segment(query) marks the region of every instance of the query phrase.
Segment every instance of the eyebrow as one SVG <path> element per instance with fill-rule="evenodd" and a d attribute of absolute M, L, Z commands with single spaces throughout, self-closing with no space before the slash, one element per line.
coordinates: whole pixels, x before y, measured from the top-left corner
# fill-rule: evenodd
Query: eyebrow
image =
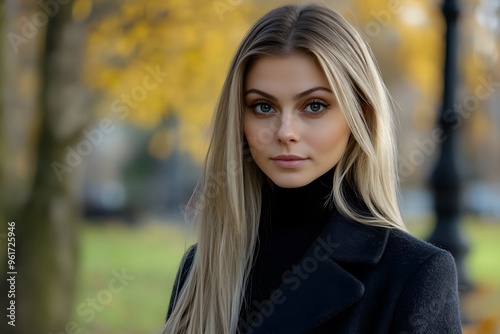
<path fill-rule="evenodd" d="M 314 87 L 303 92 L 299 93 L 294 96 L 294 100 L 298 100 L 316 91 L 321 90 L 331 93 L 333 92 L 329 89 L 324 87 L 317 86 L 319 87 Z M 277 98 L 272 95 L 257 89 L 253 88 L 251 89 L 250 89 L 245 92 L 245 96 L 249 94 L 250 93 L 256 93 L 261 95 L 271 100 L 275 101 L 279 100 Z"/>

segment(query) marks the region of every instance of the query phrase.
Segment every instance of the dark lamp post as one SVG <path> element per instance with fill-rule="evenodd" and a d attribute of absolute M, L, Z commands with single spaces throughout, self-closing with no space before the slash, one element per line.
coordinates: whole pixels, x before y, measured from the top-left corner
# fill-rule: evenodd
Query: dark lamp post
<path fill-rule="evenodd" d="M 461 293 L 473 287 L 467 274 L 464 261 L 469 248 L 461 227 L 461 180 L 457 161 L 458 151 L 458 130 L 457 126 L 460 117 L 455 109 L 455 94 L 457 79 L 457 23 L 460 12 L 457 0 L 445 0 L 442 9 L 446 22 L 444 77 L 443 103 L 438 120 L 438 126 L 442 129 L 445 140 L 442 145 L 435 168 L 430 178 L 430 183 L 434 196 L 435 211 L 437 220 L 435 228 L 428 241 L 450 251 L 454 257 L 457 266 L 459 287 Z"/>

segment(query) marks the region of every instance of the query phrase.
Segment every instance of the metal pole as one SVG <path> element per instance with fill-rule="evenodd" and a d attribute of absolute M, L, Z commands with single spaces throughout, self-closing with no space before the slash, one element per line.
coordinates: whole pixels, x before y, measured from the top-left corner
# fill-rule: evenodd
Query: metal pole
<path fill-rule="evenodd" d="M 430 179 L 430 185 L 433 191 L 436 216 L 436 223 L 435 228 L 428 241 L 451 252 L 455 259 L 458 275 L 459 291 L 463 292 L 470 289 L 472 285 L 465 268 L 465 257 L 469 249 L 468 243 L 461 229 L 461 180 L 457 161 L 458 151 L 458 132 L 456 127 L 459 116 L 454 107 L 457 76 L 457 23 L 460 12 L 459 6 L 456 0 L 445 0 L 442 9 L 446 22 L 444 77 L 444 85 L 443 102 L 437 125 L 442 129 L 445 140 L 442 144 L 437 163 Z"/>

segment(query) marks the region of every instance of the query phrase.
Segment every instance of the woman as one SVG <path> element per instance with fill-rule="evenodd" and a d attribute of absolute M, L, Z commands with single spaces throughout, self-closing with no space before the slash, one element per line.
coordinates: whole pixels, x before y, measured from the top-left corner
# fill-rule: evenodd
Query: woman
<path fill-rule="evenodd" d="M 186 252 L 175 282 L 163 333 L 461 333 L 455 264 L 449 253 L 410 236 L 405 230 L 396 200 L 396 159 L 392 125 L 393 117 L 389 98 L 368 46 L 354 29 L 337 13 L 325 7 L 311 5 L 289 5 L 273 10 L 258 21 L 246 35 L 233 59 L 214 114 L 211 140 L 204 166 L 204 174 L 193 205 L 199 227 L 198 242 Z"/>

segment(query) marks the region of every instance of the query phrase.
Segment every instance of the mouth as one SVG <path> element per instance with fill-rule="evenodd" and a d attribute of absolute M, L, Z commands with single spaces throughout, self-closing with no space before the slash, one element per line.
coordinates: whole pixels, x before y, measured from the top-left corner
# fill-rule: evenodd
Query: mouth
<path fill-rule="evenodd" d="M 295 168 L 301 165 L 307 161 L 309 159 L 300 156 L 292 155 L 279 155 L 272 158 L 270 159 L 278 166 L 282 168 Z"/>

